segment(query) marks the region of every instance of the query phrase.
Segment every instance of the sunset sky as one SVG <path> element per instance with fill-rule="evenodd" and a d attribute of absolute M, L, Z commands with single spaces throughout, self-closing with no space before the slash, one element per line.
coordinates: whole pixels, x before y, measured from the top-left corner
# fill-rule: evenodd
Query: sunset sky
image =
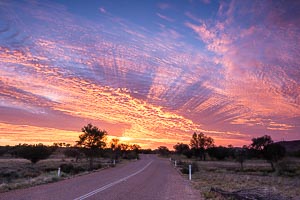
<path fill-rule="evenodd" d="M 251 138 L 268 134 L 276 141 L 300 139 L 300 1 L 224 1 L 202 0 L 159 1 L 151 0 L 103 0 L 75 1 L 59 0 L 44 1 L 32 0 L 24 1 L 0 0 L 0 145 L 12 145 L 20 143 L 38 143 L 51 144 L 55 142 L 64 142 L 74 144 L 83 126 L 90 123 L 106 130 L 111 137 L 120 137 L 122 142 L 138 144 L 145 148 L 155 148 L 162 145 L 171 147 L 178 142 L 188 143 L 193 132 L 202 132 L 214 138 L 217 145 L 230 145 L 239 146 L 250 144 Z"/>

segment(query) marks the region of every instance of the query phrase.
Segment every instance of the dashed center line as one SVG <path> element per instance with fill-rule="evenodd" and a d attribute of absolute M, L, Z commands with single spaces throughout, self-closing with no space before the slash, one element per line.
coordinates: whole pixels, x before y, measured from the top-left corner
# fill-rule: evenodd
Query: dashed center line
<path fill-rule="evenodd" d="M 140 173 L 145 170 L 148 166 L 150 166 L 153 161 L 150 161 L 148 164 L 141 169 L 134 173 L 118 180 L 106 185 L 102 187 L 92 191 L 86 194 L 76 198 L 73 200 L 82 200 L 94 195 L 111 187 L 124 181 L 125 181 L 130 178 Z"/>

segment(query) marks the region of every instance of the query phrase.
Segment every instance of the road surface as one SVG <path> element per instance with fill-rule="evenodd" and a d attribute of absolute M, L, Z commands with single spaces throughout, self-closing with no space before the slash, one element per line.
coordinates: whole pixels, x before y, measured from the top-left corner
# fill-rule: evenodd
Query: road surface
<path fill-rule="evenodd" d="M 176 200 L 193 200 L 200 199 L 200 193 L 191 188 L 189 181 L 184 179 L 172 166 L 170 162 L 166 159 L 160 158 L 154 155 L 142 155 L 140 160 L 123 165 L 93 173 L 53 183 L 33 187 L 25 189 L 16 190 L 4 193 L 0 193 L 0 200 L 36 200 L 81 200 L 85 199 L 92 200 Z"/>

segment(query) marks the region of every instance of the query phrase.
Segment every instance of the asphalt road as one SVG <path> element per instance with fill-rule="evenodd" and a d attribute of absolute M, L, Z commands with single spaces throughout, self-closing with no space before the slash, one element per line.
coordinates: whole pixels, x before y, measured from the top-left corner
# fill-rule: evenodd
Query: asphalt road
<path fill-rule="evenodd" d="M 168 160 L 160 158 L 154 155 L 142 155 L 140 160 L 132 162 L 127 164 L 78 177 L 44 185 L 2 193 L 0 193 L 0 199 L 7 200 L 36 200 L 81 200 L 85 199 L 92 200 L 160 200 L 189 200 L 200 199 L 199 193 L 192 188 L 188 180 L 186 180 L 176 171 Z"/>

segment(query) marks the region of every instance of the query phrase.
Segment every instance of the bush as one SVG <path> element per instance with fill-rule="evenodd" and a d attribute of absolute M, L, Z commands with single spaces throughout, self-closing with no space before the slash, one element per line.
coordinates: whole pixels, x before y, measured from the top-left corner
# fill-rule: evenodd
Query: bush
<path fill-rule="evenodd" d="M 21 145 L 15 146 L 14 153 L 17 157 L 19 157 L 30 160 L 32 163 L 36 163 L 40 160 L 46 159 L 51 155 L 53 151 L 49 148 L 48 147 L 43 145 L 44 144 L 30 145 L 25 144 Z"/>
<path fill-rule="evenodd" d="M 275 171 L 274 163 L 278 162 L 281 159 L 285 156 L 286 151 L 284 147 L 279 144 L 274 143 L 266 146 L 263 151 L 264 158 L 270 163 L 273 171 Z"/>
<path fill-rule="evenodd" d="M 165 146 L 161 146 L 157 148 L 159 149 L 155 150 L 161 155 L 159 156 L 164 156 L 165 157 L 169 156 L 170 152 L 168 148 Z"/>
<path fill-rule="evenodd" d="M 102 168 L 102 164 L 100 163 L 97 164 L 95 169 L 101 169 Z"/>
<path fill-rule="evenodd" d="M 138 159 L 139 157 L 137 153 L 133 151 L 131 151 L 129 152 L 124 154 L 123 159 L 130 159 L 128 160 L 133 159 Z"/>
<path fill-rule="evenodd" d="M 228 148 L 224 147 L 214 147 L 210 148 L 207 150 L 210 157 L 213 157 L 219 160 L 223 160 L 227 157 L 229 156 L 229 152 Z"/>
<path fill-rule="evenodd" d="M 292 156 L 300 158 L 300 150 L 297 151 L 292 153 Z"/>
<path fill-rule="evenodd" d="M 19 178 L 20 176 L 18 172 L 14 170 L 2 170 L 0 173 L 0 177 L 7 181 L 8 182 L 9 182 L 13 179 Z"/>
<path fill-rule="evenodd" d="M 194 153 L 190 150 L 185 150 L 183 151 L 183 155 L 184 155 L 188 158 L 192 158 L 193 154 Z"/>
<path fill-rule="evenodd" d="M 296 175 L 297 173 L 297 165 L 294 161 L 285 159 L 284 159 L 280 161 L 279 161 L 277 165 L 277 171 L 278 175 Z"/>
<path fill-rule="evenodd" d="M 10 147 L 8 146 L 0 146 L 0 156 L 2 156 L 9 151 Z"/>
<path fill-rule="evenodd" d="M 85 171 L 85 169 L 83 167 L 79 166 L 75 166 L 73 169 L 73 173 L 76 174 L 80 173 L 81 172 Z"/>
<path fill-rule="evenodd" d="M 71 157 L 76 159 L 76 163 L 80 157 L 80 151 L 78 149 L 74 148 L 68 148 L 63 151 L 65 152 L 63 152 L 66 157 Z"/>
<path fill-rule="evenodd" d="M 61 164 L 60 167 L 62 172 L 66 173 L 70 173 L 74 170 L 74 166 L 71 164 Z"/>
<path fill-rule="evenodd" d="M 21 177 L 30 178 L 36 177 L 40 175 L 42 173 L 38 170 L 33 168 L 27 168 L 26 170 L 22 171 L 21 176 Z"/>
<path fill-rule="evenodd" d="M 183 163 L 181 170 L 182 173 L 185 174 L 189 174 L 189 165 L 191 164 L 187 163 Z M 199 171 L 199 170 L 198 166 L 196 162 L 194 162 L 190 165 L 192 165 L 191 168 L 191 173 L 193 174 L 198 171 Z"/>

